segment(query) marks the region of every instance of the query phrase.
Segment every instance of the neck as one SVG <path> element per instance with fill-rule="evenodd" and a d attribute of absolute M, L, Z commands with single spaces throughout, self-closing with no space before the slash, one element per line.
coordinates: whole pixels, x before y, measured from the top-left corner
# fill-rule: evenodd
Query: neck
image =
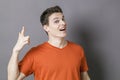
<path fill-rule="evenodd" d="M 54 46 L 60 48 L 62 48 L 66 46 L 67 45 L 67 41 L 63 38 L 49 38 L 48 43 L 49 43 Z"/>

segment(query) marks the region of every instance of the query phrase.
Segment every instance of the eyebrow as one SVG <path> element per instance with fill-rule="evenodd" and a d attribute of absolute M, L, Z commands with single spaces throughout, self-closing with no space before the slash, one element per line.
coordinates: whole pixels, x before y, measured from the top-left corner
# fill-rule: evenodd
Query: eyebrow
<path fill-rule="evenodd" d="M 52 18 L 54 19 L 52 20 L 59 19 L 59 17 L 54 17 L 56 18 Z M 61 17 L 64 18 L 64 16 Z"/>
<path fill-rule="evenodd" d="M 56 17 L 54 18 L 53 19 L 53 20 L 58 19 L 60 18 Z"/>

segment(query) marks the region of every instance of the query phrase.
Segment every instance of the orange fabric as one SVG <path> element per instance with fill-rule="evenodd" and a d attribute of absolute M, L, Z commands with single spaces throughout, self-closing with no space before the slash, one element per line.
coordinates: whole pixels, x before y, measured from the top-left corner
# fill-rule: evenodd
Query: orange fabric
<path fill-rule="evenodd" d="M 88 69 L 88 68 L 85 56 L 84 57 L 84 52 L 82 47 L 72 42 L 68 42 L 67 46 L 61 49 L 53 46 L 51 45 L 47 42 L 44 43 L 38 46 L 33 48 L 27 53 L 23 59 L 19 64 L 20 71 L 26 75 L 27 76 L 33 73 L 34 75 L 34 79 L 37 80 L 80 80 L 80 72 L 87 71 Z"/>

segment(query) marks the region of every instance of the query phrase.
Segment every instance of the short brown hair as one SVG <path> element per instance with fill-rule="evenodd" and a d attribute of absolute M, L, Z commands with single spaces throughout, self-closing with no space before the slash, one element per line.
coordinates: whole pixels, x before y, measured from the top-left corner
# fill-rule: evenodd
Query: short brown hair
<path fill-rule="evenodd" d="M 54 6 L 54 7 L 47 8 L 42 14 L 40 17 L 40 21 L 42 25 L 48 25 L 49 23 L 49 16 L 52 14 L 57 12 L 57 13 L 61 12 L 59 13 L 63 13 L 62 9 L 58 6 Z"/>

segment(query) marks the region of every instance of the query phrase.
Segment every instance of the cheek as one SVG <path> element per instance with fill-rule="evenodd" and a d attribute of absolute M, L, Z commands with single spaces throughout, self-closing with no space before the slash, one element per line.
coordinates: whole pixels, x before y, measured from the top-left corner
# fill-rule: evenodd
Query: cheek
<path fill-rule="evenodd" d="M 53 32 L 58 32 L 59 31 L 58 26 L 53 24 L 54 25 L 51 25 L 49 26 L 49 30 Z"/>
<path fill-rule="evenodd" d="M 58 33 L 59 30 L 56 28 L 51 28 L 50 31 L 52 33 Z"/>

